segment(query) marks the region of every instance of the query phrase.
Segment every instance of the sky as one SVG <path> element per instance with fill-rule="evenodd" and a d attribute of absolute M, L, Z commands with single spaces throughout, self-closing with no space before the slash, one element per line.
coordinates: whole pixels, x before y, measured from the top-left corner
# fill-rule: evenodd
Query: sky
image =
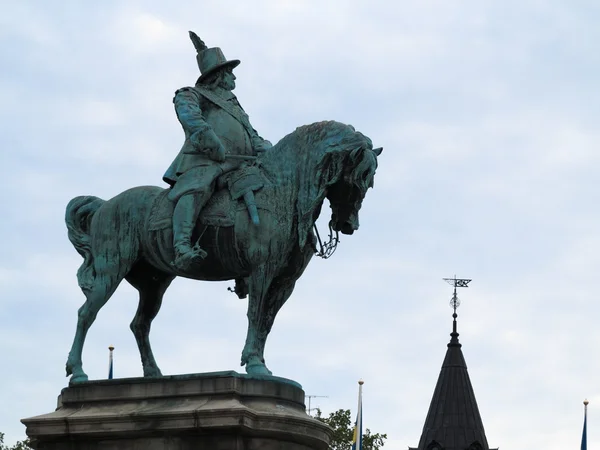
<path fill-rule="evenodd" d="M 9 444 L 26 437 L 20 419 L 53 411 L 59 391 L 67 385 L 64 368 L 83 297 L 74 275 L 82 261 L 67 239 L 63 210 L 72 197 L 89 194 L 108 199 L 135 185 L 158 185 L 184 139 L 171 102 L 176 89 L 194 84 L 199 72 L 187 32 L 194 29 L 209 46 L 219 46 L 227 57 L 240 59 L 235 92 L 259 134 L 275 143 L 301 125 L 329 119 L 353 125 L 384 149 L 374 183 L 361 208 L 361 228 L 352 236 L 343 236 L 336 254 L 329 260 L 314 258 L 277 318 L 266 347 L 265 359 L 273 374 L 298 381 L 312 400 L 325 414 L 341 408 L 356 411 L 358 380 L 363 378 L 363 426 L 388 435 L 385 450 L 398 450 L 417 445 L 451 332 L 451 288 L 441 278 L 455 276 L 474 280 L 459 292 L 458 330 L 490 447 L 576 449 L 581 439 L 584 399 L 588 398 L 588 446 L 600 447 L 600 339 L 598 290 L 600 279 L 600 133 L 599 129 L 600 5 L 597 1 L 515 0 L 327 1 L 280 0 L 179 2 L 106 0 L 102 2 L 0 0 L 0 184 L 2 216 L 0 223 L 0 428 Z M 168 291 L 150 334 L 155 355 L 164 375 L 237 369 L 246 331 L 246 302 L 227 291 L 232 282 L 208 283 L 177 278 Z M 90 379 L 107 378 L 108 346 L 115 345 L 115 377 L 142 376 L 139 354 L 129 325 L 138 304 L 135 290 L 124 283 L 100 312 L 88 335 L 82 361 Z M 326 224 L 330 208 L 323 208 L 321 224 Z"/>

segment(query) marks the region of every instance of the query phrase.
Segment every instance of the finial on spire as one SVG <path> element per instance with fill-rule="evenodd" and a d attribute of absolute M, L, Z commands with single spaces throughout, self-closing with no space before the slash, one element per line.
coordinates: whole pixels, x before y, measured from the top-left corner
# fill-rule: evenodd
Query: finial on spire
<path fill-rule="evenodd" d="M 468 284 L 473 280 L 469 279 L 457 279 L 455 274 L 454 278 L 444 278 L 443 280 L 450 284 L 454 286 L 454 290 L 452 300 L 451 298 L 450 304 L 454 310 L 454 314 L 456 314 L 456 310 L 460 305 L 460 301 L 457 296 L 457 287 L 468 287 Z"/>
<path fill-rule="evenodd" d="M 589 403 L 589 402 L 586 398 L 583 403 L 586 408 L 587 408 L 587 407 Z"/>
<path fill-rule="evenodd" d="M 470 279 L 457 279 L 455 274 L 454 278 L 444 278 L 442 279 L 454 287 L 453 295 L 451 299 L 450 304 L 453 309 L 453 331 L 451 334 L 451 344 L 455 344 L 460 345 L 458 342 L 457 323 L 456 321 L 457 315 L 456 310 L 460 305 L 460 301 L 457 295 L 457 288 L 462 287 L 466 288 L 472 280 Z"/>

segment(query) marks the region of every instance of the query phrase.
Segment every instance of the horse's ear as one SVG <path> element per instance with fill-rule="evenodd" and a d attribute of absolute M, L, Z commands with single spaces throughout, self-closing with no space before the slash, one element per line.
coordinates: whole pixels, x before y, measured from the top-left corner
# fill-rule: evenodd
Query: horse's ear
<path fill-rule="evenodd" d="M 377 156 L 378 156 L 382 153 L 383 149 L 383 147 L 378 147 L 380 148 L 374 148 L 373 151 L 376 155 Z"/>

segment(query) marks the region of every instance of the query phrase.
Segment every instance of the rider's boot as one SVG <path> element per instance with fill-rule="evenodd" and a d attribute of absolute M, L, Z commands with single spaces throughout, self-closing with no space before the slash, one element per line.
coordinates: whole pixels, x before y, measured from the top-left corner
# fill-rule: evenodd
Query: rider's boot
<path fill-rule="evenodd" d="M 175 258 L 172 265 L 181 270 L 186 270 L 192 262 L 205 258 L 208 253 L 197 244 L 192 247 L 191 242 L 191 237 L 199 211 L 202 206 L 194 194 L 187 194 L 180 198 L 174 210 L 173 217 L 173 231 Z"/>

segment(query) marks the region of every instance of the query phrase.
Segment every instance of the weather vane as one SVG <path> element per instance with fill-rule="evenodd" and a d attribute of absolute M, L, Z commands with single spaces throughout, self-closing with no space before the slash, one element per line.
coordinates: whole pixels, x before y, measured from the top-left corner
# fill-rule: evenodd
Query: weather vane
<path fill-rule="evenodd" d="M 461 287 L 467 288 L 469 283 L 473 280 L 469 279 L 457 279 L 455 274 L 454 278 L 444 278 L 442 279 L 454 287 L 453 295 L 450 304 L 453 308 L 454 312 L 453 317 L 456 318 L 456 310 L 460 305 L 460 301 L 457 295 L 457 288 Z"/>

